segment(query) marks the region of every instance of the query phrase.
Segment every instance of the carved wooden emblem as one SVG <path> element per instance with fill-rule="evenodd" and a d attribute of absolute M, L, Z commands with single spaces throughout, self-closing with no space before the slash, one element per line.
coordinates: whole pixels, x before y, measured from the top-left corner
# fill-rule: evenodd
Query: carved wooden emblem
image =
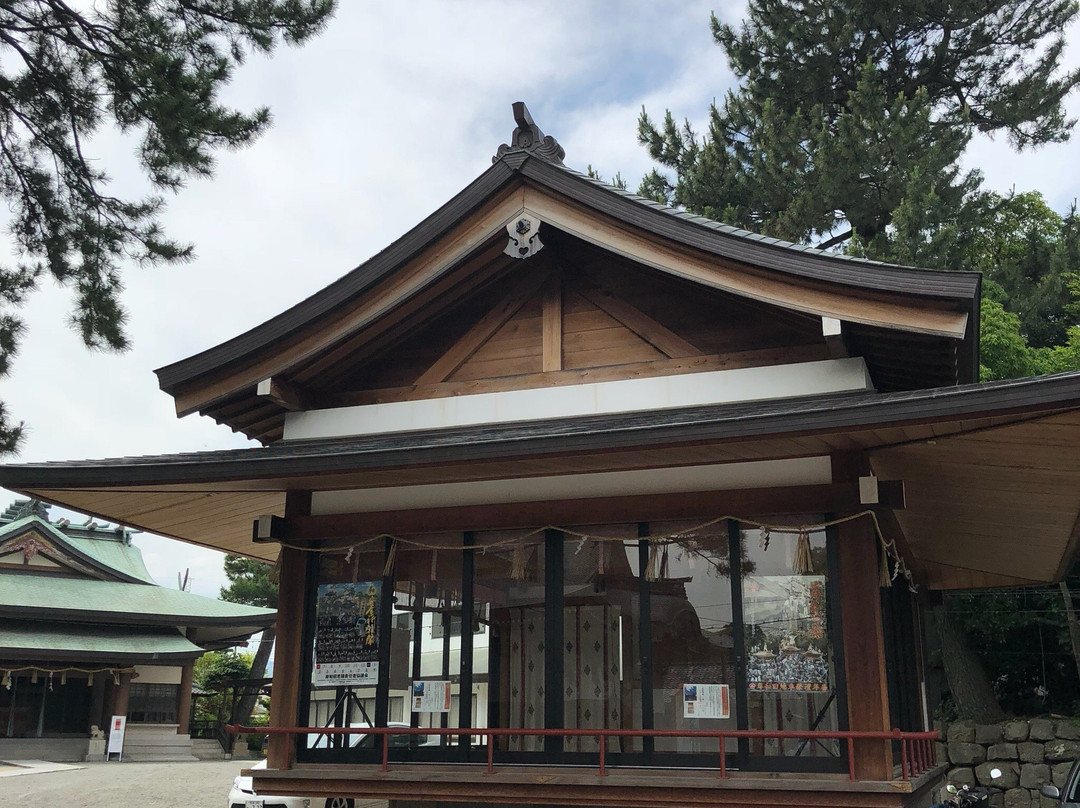
<path fill-rule="evenodd" d="M 522 214 L 506 226 L 510 238 L 504 252 L 512 257 L 522 259 L 530 257 L 540 251 L 544 246 L 539 237 L 540 220 L 527 214 Z"/>
<path fill-rule="evenodd" d="M 15 552 L 20 551 L 23 553 L 25 563 L 29 563 L 38 553 L 47 550 L 49 546 L 34 536 L 29 536 L 19 541 L 14 543 L 4 548 L 5 551 Z"/>

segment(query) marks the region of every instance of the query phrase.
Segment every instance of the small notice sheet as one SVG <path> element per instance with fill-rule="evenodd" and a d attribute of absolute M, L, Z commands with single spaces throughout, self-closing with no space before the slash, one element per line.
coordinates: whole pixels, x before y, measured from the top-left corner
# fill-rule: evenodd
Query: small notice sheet
<path fill-rule="evenodd" d="M 412 712 L 449 712 L 451 704 L 451 683 L 447 681 L 416 681 L 413 683 L 412 706 Z"/>
<path fill-rule="evenodd" d="M 729 686 L 725 684 L 683 684 L 683 690 L 684 718 L 711 719 L 726 719 L 730 717 L 730 705 Z"/>

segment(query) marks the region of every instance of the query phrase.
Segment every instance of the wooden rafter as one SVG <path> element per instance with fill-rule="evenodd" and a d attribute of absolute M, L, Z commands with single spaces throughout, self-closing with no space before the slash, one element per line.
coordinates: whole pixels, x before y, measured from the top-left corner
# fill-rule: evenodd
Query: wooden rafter
<path fill-rule="evenodd" d="M 502 300 L 417 379 L 416 385 L 436 384 L 445 381 L 456 371 L 500 328 L 512 317 L 540 290 L 551 274 L 551 268 L 525 264 L 526 270 L 525 275 Z"/>
<path fill-rule="evenodd" d="M 703 352 L 698 349 L 663 325 L 602 287 L 584 283 L 576 283 L 573 290 L 639 336 L 668 357 L 674 359 L 702 356 Z"/>

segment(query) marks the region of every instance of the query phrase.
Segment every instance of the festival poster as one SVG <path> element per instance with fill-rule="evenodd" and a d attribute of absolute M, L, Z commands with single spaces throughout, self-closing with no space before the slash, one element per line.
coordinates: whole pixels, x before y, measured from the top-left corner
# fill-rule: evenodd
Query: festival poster
<path fill-rule="evenodd" d="M 378 682 L 379 612 L 382 581 L 319 585 L 318 589 L 313 684 L 341 686 L 374 685 Z"/>
<path fill-rule="evenodd" d="M 701 719 L 730 719 L 730 697 L 729 684 L 683 684 L 683 717 Z"/>
<path fill-rule="evenodd" d="M 751 692 L 821 692 L 830 690 L 825 577 L 820 575 L 782 575 L 778 576 L 747 576 L 744 580 L 744 619 L 748 652 L 747 668 L 748 686 Z"/>
<path fill-rule="evenodd" d="M 414 681 L 412 692 L 412 712 L 428 712 L 449 713 L 451 705 L 451 683 L 447 681 Z"/>

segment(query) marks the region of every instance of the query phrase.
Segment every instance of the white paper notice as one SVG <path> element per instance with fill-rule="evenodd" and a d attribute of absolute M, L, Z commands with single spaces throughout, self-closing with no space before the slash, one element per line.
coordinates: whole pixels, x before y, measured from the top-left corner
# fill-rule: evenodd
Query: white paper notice
<path fill-rule="evenodd" d="M 713 719 L 726 719 L 730 717 L 730 707 L 729 686 L 725 684 L 683 684 L 684 706 L 684 718 Z"/>
<path fill-rule="evenodd" d="M 451 683 L 447 681 L 415 681 L 413 685 L 412 704 L 412 712 L 449 712 L 451 703 Z"/>

